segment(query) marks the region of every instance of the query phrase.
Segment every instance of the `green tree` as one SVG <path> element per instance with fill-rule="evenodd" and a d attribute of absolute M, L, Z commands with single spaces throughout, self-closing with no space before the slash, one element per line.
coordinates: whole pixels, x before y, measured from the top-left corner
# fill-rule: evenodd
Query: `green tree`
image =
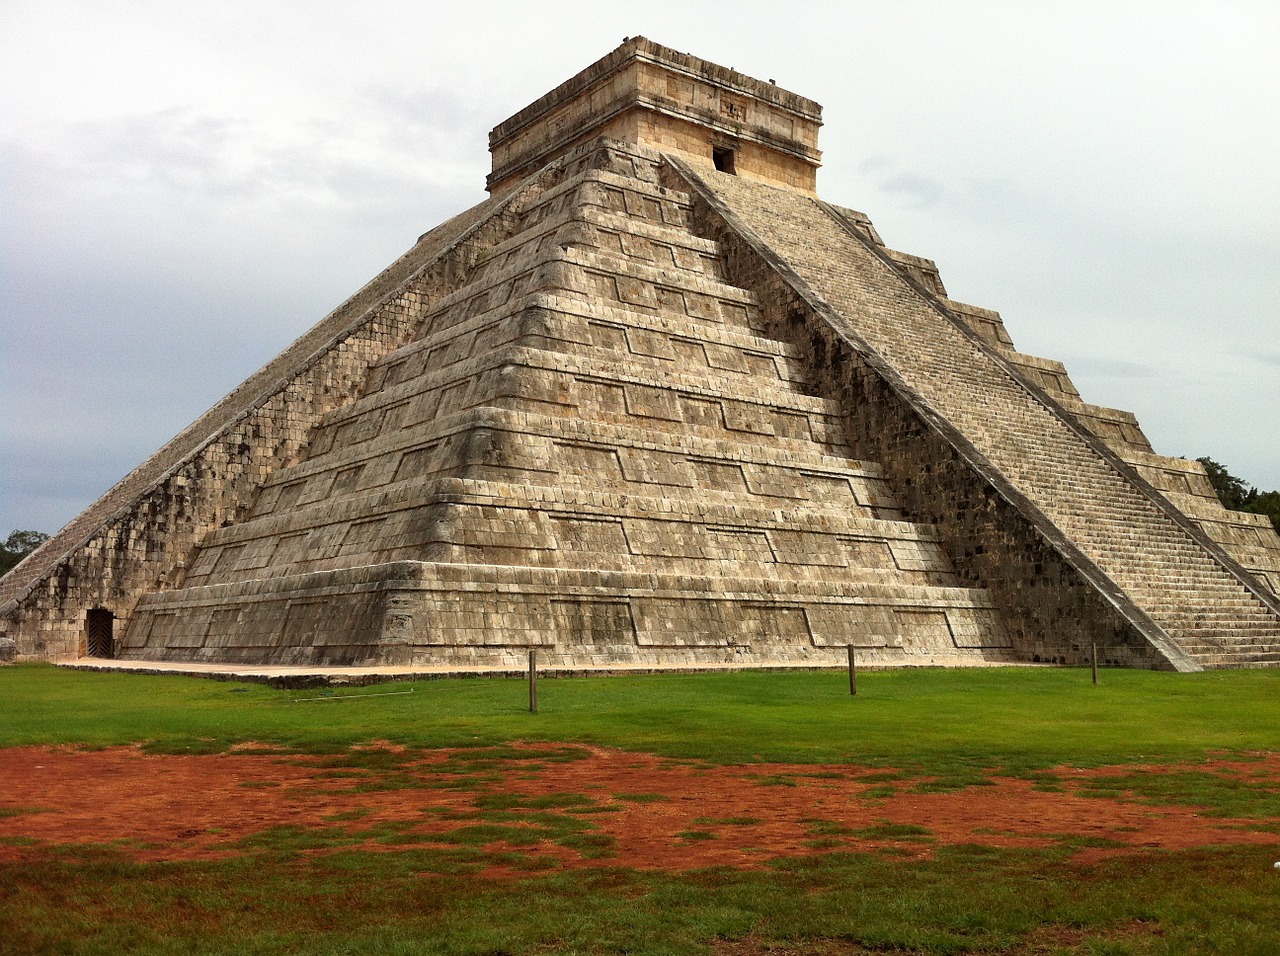
<path fill-rule="evenodd" d="M 1197 459 L 1204 467 L 1209 479 L 1224 507 L 1233 510 L 1242 510 L 1257 493 L 1257 489 L 1247 485 L 1243 480 L 1231 475 L 1225 466 L 1208 457 L 1202 457 Z"/>
<path fill-rule="evenodd" d="M 0 546 L 0 575 L 6 574 L 24 558 L 48 539 L 49 535 L 38 531 L 22 530 L 15 530 L 10 533 L 7 538 Z"/>
<path fill-rule="evenodd" d="M 1229 472 L 1226 467 L 1207 456 L 1196 459 L 1204 466 L 1210 481 L 1223 505 L 1228 509 L 1266 515 L 1276 529 L 1280 533 L 1280 491 L 1259 492 L 1257 488 L 1249 485 Z"/>
<path fill-rule="evenodd" d="M 1265 515 L 1270 519 L 1277 532 L 1280 532 L 1280 491 L 1274 490 L 1257 494 L 1255 498 L 1246 506 L 1244 510 Z"/>

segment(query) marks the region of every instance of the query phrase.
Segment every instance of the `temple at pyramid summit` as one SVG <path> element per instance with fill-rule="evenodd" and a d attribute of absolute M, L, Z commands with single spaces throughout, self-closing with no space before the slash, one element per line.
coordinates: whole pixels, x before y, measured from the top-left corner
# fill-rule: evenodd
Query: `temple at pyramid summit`
<path fill-rule="evenodd" d="M 1265 517 L 1224 510 L 1199 463 L 1155 453 L 1132 414 L 1087 403 L 1058 362 L 1017 352 L 997 312 L 950 299 L 933 261 L 887 248 L 868 216 L 818 197 L 820 106 L 803 97 L 636 36 L 493 129 L 487 200 L 426 232 L 405 254 L 125 478 L 0 581 L 0 637 L 19 659 L 114 658 L 136 661 L 512 670 L 536 650 L 542 665 L 568 669 L 839 666 L 852 646 L 867 665 L 943 665 L 1088 662 L 1190 671 L 1213 667 L 1280 666 L 1280 540 Z"/>

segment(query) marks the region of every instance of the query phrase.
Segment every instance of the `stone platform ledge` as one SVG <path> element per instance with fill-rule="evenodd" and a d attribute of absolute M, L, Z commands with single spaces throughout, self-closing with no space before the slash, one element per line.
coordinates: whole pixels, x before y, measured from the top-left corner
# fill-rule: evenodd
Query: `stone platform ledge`
<path fill-rule="evenodd" d="M 356 687 L 388 682 L 420 681 L 453 678 L 527 679 L 527 669 L 447 666 L 368 666 L 334 667 L 220 664 L 188 662 L 132 661 L 100 658 L 81 657 L 53 660 L 56 667 L 72 670 L 198 677 L 212 680 L 266 684 L 276 689 L 297 689 L 317 687 Z M 604 677 L 609 676 L 753 671 L 790 672 L 845 671 L 845 665 L 751 665 L 710 663 L 702 666 L 673 665 L 666 667 L 646 664 L 567 668 L 551 667 L 537 669 L 539 678 Z M 1019 661 L 971 661 L 966 658 L 965 667 L 1000 667 L 1011 666 L 1050 667 L 1058 665 L 1028 663 Z M 946 664 L 859 664 L 858 671 L 950 666 Z"/>

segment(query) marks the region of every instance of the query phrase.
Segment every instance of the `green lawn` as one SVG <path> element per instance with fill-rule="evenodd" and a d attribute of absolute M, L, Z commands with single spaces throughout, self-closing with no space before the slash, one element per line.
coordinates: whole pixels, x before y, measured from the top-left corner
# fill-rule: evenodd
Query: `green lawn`
<path fill-rule="evenodd" d="M 476 811 L 450 841 L 427 847 L 385 828 L 383 852 L 365 852 L 283 825 L 265 831 L 224 861 L 140 864 L 116 846 L 21 846 L 21 859 L 0 865 L 0 953 L 711 953 L 838 954 L 871 953 L 1273 954 L 1280 950 L 1280 836 L 1272 845 L 1147 852 L 1090 863 L 1075 862 L 1072 842 L 1036 850 L 941 845 L 924 861 L 889 852 L 816 853 L 756 870 L 715 869 L 682 874 L 641 873 L 622 867 L 592 835 L 587 798 L 570 794 L 532 802 L 484 788 L 481 764 L 504 760 L 502 745 L 519 741 L 599 744 L 705 763 L 789 762 L 883 766 L 955 791 L 997 774 L 1029 776 L 1052 788 L 1054 767 L 1134 764 L 1122 777 L 1094 785 L 1097 794 L 1280 823 L 1280 781 L 1226 780 L 1193 766 L 1207 755 L 1280 751 L 1280 670 L 1179 674 L 1107 670 L 1094 688 L 1087 672 L 1050 668 L 862 672 L 854 699 L 842 673 L 740 673 L 543 680 L 538 715 L 528 714 L 526 688 L 518 681 L 471 679 L 380 685 L 325 694 L 191 679 L 62 671 L 41 664 L 0 668 L 0 745 L 139 743 L 160 752 L 217 752 L 249 739 L 323 756 L 327 766 L 396 775 L 396 758 L 347 748 L 379 739 L 416 748 L 492 748 L 455 761 L 442 785 L 477 786 Z M 489 846 L 515 823 L 597 862 L 590 870 L 539 870 L 513 845 Z M 476 875 L 499 855 L 518 875 L 498 880 Z M 719 826 L 753 826 L 757 818 L 698 821 L 697 840 Z M 1171 775 L 1152 775 L 1137 764 L 1190 763 Z M 638 792 L 615 797 L 639 806 L 648 798 Z"/>
<path fill-rule="evenodd" d="M 305 751 L 332 750 L 379 739 L 417 747 L 467 746 L 520 740 L 592 743 L 712 762 L 854 762 L 941 769 L 972 763 L 1018 769 L 1168 759 L 1197 759 L 1213 751 L 1280 750 L 1280 670 L 1222 671 L 1185 675 L 1129 670 L 1106 671 L 1095 688 L 1085 670 L 1041 668 L 921 669 L 863 672 L 854 698 L 842 672 L 729 673 L 541 680 L 539 714 L 528 714 L 526 685 L 516 680 L 454 679 L 326 691 L 292 691 L 198 679 L 60 670 L 44 664 L 0 667 L 0 746 L 71 743 L 93 746 L 145 742 L 158 749 L 217 751 L 243 739 L 275 743 Z"/>

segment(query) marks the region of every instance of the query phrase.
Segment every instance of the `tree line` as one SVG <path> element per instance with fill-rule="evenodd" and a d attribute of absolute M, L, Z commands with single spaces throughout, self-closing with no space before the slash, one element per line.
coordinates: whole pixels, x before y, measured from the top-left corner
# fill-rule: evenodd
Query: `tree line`
<path fill-rule="evenodd" d="M 1261 492 L 1255 487 L 1249 485 L 1243 480 L 1229 473 L 1226 467 L 1207 456 L 1196 459 L 1204 466 L 1210 481 L 1224 506 L 1232 510 L 1261 514 L 1268 517 L 1278 532 L 1280 532 L 1280 491 L 1274 490 Z"/>
<path fill-rule="evenodd" d="M 13 530 L 0 546 L 0 576 L 7 573 L 25 557 L 36 549 L 41 544 L 48 539 L 49 535 L 38 531 L 22 530 Z"/>

